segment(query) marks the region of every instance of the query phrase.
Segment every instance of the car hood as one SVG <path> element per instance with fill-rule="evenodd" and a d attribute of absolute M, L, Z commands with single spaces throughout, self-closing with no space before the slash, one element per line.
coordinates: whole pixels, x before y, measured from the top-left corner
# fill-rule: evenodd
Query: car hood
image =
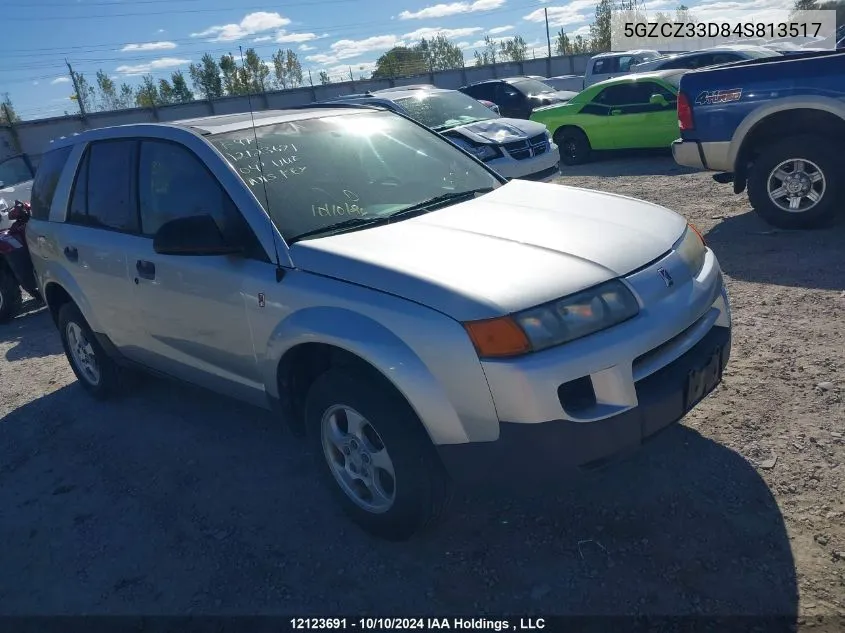
<path fill-rule="evenodd" d="M 633 271 L 669 251 L 685 230 L 686 221 L 678 214 L 657 205 L 622 196 L 573 187 L 527 181 L 513 180 L 486 195 L 393 224 L 298 242 L 291 247 L 291 256 L 297 268 L 399 296 L 432 308 L 461 321 L 489 318 L 514 312 L 559 298 Z"/>
<path fill-rule="evenodd" d="M 8 213 L 13 207 L 16 200 L 24 202 L 30 202 L 32 183 L 32 179 L 15 185 L 0 188 L 0 230 L 8 228 L 13 223 L 8 218 Z"/>
<path fill-rule="evenodd" d="M 443 135 L 450 136 L 462 136 L 475 142 L 500 144 L 523 140 L 546 132 L 545 125 L 527 120 L 504 118 L 495 118 L 453 127 L 446 131 Z"/>
<path fill-rule="evenodd" d="M 542 102 L 549 102 L 549 104 L 564 103 L 570 100 L 579 93 L 576 92 L 560 90 L 548 93 L 534 94 L 530 95 L 531 98 Z"/>

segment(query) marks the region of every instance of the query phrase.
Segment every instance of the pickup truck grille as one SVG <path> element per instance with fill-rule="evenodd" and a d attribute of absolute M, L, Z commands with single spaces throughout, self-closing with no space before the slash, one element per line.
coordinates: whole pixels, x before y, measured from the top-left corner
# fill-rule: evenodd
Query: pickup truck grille
<path fill-rule="evenodd" d="M 523 160 L 546 153 L 549 149 L 549 143 L 545 134 L 540 134 L 532 137 L 525 141 L 517 141 L 509 143 L 505 143 L 504 146 L 510 156 L 517 160 Z"/>

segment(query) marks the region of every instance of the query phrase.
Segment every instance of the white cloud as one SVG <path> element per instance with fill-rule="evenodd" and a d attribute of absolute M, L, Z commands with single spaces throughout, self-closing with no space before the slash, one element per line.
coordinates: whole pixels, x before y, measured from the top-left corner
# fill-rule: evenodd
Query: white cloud
<path fill-rule="evenodd" d="M 254 43 L 258 43 L 265 42 L 273 40 L 273 36 L 263 36 L 255 38 L 251 41 Z"/>
<path fill-rule="evenodd" d="M 253 35 L 287 26 L 291 21 L 276 12 L 262 12 L 249 13 L 237 24 L 230 24 L 210 27 L 203 31 L 191 34 L 191 37 L 212 37 L 212 41 L 235 41 Z"/>
<path fill-rule="evenodd" d="M 305 44 L 300 45 L 298 50 L 305 51 L 315 50 L 316 47 Z"/>
<path fill-rule="evenodd" d="M 457 28 L 453 29 L 437 27 L 424 27 L 411 32 L 404 35 L 403 38 L 411 40 L 418 40 L 424 38 L 431 38 L 440 34 L 449 39 L 469 36 L 484 30 L 480 27 Z"/>
<path fill-rule="evenodd" d="M 380 35 L 358 40 L 340 40 L 332 44 L 328 53 L 322 53 L 306 57 L 306 60 L 321 64 L 332 64 L 344 59 L 350 59 L 374 51 L 384 51 L 404 43 L 394 35 Z"/>
<path fill-rule="evenodd" d="M 377 65 L 375 61 L 369 61 L 367 62 L 360 62 L 353 64 L 338 65 L 327 68 L 326 71 L 330 78 L 336 81 L 349 81 L 349 70 L 351 65 L 353 77 L 357 80 L 362 75 L 367 76 L 373 72 Z"/>
<path fill-rule="evenodd" d="M 479 40 L 475 42 L 468 45 L 467 48 L 472 49 L 478 49 L 483 48 L 487 45 L 485 40 Z M 511 38 L 505 37 L 493 37 L 489 38 L 495 43 L 509 40 Z"/>
<path fill-rule="evenodd" d="M 121 49 L 121 52 L 129 52 L 150 51 L 175 49 L 178 45 L 176 43 L 168 41 L 159 41 L 157 42 L 148 42 L 135 44 L 135 43 L 126 45 Z"/>
<path fill-rule="evenodd" d="M 569 26 L 580 25 L 586 22 L 592 21 L 595 11 L 595 0 L 572 0 L 569 4 L 563 7 L 548 7 L 548 17 L 550 26 Z M 545 21 L 545 16 L 544 9 L 538 9 L 522 17 L 527 21 L 541 23 Z"/>
<path fill-rule="evenodd" d="M 190 63 L 190 59 L 171 58 L 167 57 L 158 59 L 145 63 L 133 65 L 123 65 L 119 66 L 114 70 L 119 74 L 127 76 L 137 75 L 141 75 L 155 71 L 175 68 Z"/>
<path fill-rule="evenodd" d="M 34 81 L 33 84 L 35 86 L 39 85 L 39 81 Z"/>
<path fill-rule="evenodd" d="M 165 29 L 161 28 L 157 30 L 157 34 L 158 33 L 160 34 L 165 32 Z"/>
<path fill-rule="evenodd" d="M 68 83 L 71 81 L 69 77 L 67 77 L 61 76 L 63 77 L 58 77 L 49 82 L 53 85 L 63 83 Z"/>
<path fill-rule="evenodd" d="M 320 38 L 317 34 L 309 32 L 305 33 L 289 33 L 282 30 L 277 35 L 274 42 L 281 43 L 300 43 L 314 40 Z"/>
<path fill-rule="evenodd" d="M 471 47 L 470 43 L 466 41 L 456 42 L 456 46 L 461 49 L 466 49 Z"/>
<path fill-rule="evenodd" d="M 454 15 L 488 10 L 497 8 L 505 4 L 506 0 L 475 0 L 472 2 L 465 2 L 465 1 L 432 5 L 415 12 L 405 10 L 400 13 L 398 17 L 403 20 L 416 19 L 439 18 Z"/>
<path fill-rule="evenodd" d="M 512 25 L 505 25 L 507 26 L 496 27 L 489 29 L 489 34 L 498 34 L 506 32 L 513 29 L 515 27 Z"/>

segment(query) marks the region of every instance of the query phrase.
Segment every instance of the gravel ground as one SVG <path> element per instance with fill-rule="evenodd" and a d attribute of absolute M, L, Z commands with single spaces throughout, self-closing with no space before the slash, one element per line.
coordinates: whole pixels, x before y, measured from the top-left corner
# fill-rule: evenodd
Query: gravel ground
<path fill-rule="evenodd" d="M 150 378 L 139 381 L 123 399 L 106 403 L 92 402 L 74 381 L 47 313 L 35 310 L 0 328 L 0 610 L 4 614 L 182 614 L 186 613 L 389 614 L 499 613 L 576 614 L 784 614 L 818 630 L 840 630 L 845 614 L 845 368 L 843 228 L 811 233 L 775 232 L 751 215 L 746 200 L 704 174 L 686 172 L 664 156 L 606 160 L 566 171 L 560 182 L 641 197 L 677 210 L 696 223 L 720 258 L 731 293 L 735 323 L 733 357 L 722 386 L 685 419 L 630 458 L 601 471 L 565 480 L 551 490 L 529 490 L 519 496 L 494 490 L 460 493 L 447 520 L 430 535 L 396 545 L 370 539 L 347 522 L 315 481 L 310 459 L 271 415 L 208 393 Z"/>

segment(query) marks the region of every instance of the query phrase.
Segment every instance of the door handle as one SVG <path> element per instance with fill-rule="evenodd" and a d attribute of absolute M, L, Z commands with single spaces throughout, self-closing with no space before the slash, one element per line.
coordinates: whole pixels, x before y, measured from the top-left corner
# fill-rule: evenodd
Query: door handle
<path fill-rule="evenodd" d="M 622 114 L 622 110 L 618 109 L 615 109 L 611 110 L 611 115 L 613 116 L 617 116 Z"/>
<path fill-rule="evenodd" d="M 155 279 L 155 267 L 154 263 L 144 260 L 138 260 L 136 263 L 136 269 L 138 273 L 139 277 L 150 280 Z"/>
<path fill-rule="evenodd" d="M 69 261 L 74 262 L 78 261 L 78 251 L 76 247 L 70 246 L 66 246 L 63 251 L 66 257 Z"/>

